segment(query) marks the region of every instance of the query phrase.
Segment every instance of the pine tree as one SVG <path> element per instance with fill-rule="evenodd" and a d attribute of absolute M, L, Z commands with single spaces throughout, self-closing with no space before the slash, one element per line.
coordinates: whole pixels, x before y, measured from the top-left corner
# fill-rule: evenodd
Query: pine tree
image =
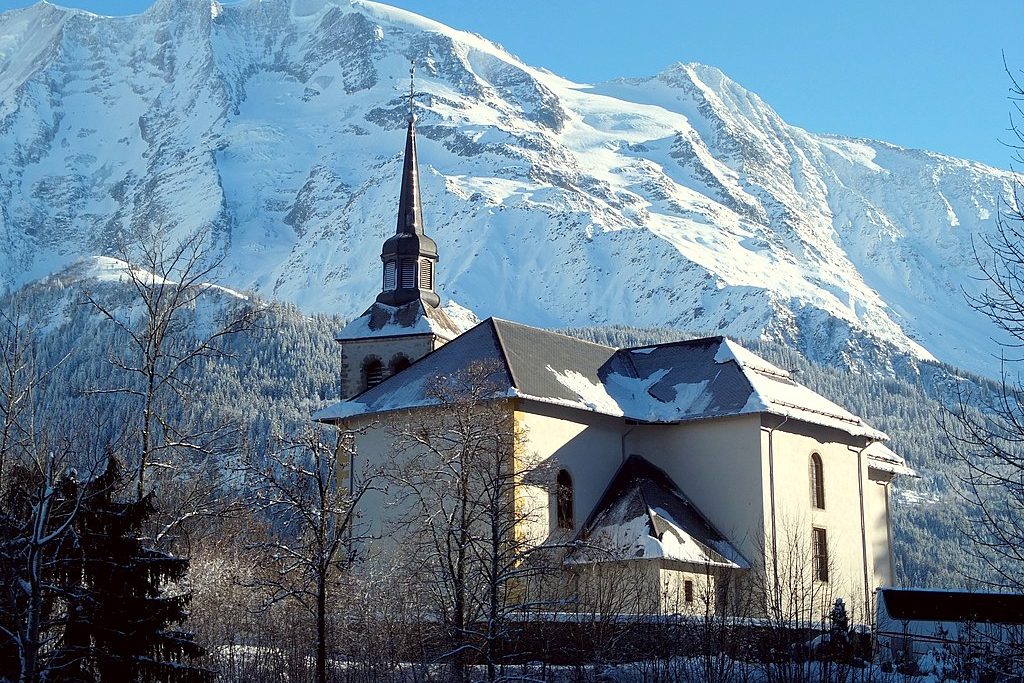
<path fill-rule="evenodd" d="M 188 633 L 171 628 L 185 620 L 189 596 L 185 594 L 167 595 L 167 585 L 182 580 L 188 569 L 188 560 L 146 546 L 139 534 L 142 526 L 155 509 L 152 494 L 125 502 L 118 501 L 116 495 L 124 482 L 124 469 L 111 454 L 102 474 L 85 484 L 82 507 L 75 524 L 78 541 L 78 561 L 73 569 L 78 588 L 69 605 L 69 616 L 63 639 L 62 666 L 57 667 L 57 679 L 62 680 L 127 681 L 181 683 L 213 681 L 214 673 L 189 662 L 205 654 Z"/>
<path fill-rule="evenodd" d="M 830 627 L 829 642 L 832 659 L 837 662 L 848 662 L 851 647 L 850 640 L 850 626 L 845 604 L 842 598 L 837 598 L 829 615 L 829 623 Z"/>

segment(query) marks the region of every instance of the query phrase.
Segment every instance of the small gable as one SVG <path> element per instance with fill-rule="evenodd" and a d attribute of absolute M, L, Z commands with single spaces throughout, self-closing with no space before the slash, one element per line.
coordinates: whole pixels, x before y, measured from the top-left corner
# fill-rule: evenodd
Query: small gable
<path fill-rule="evenodd" d="M 645 559 L 665 560 L 698 565 L 734 568 L 750 567 L 735 548 L 710 523 L 664 472 L 641 457 L 633 455 L 622 465 L 581 532 L 577 545 L 566 558 L 566 564 L 584 564 Z"/>

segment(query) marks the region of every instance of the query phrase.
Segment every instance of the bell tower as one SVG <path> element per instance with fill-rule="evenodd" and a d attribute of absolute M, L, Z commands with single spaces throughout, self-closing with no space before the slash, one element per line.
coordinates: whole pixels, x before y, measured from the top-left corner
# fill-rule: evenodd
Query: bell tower
<path fill-rule="evenodd" d="M 425 234 L 421 204 L 415 129 L 414 66 L 410 71 L 409 114 L 400 191 L 396 232 L 384 242 L 381 253 L 382 269 L 382 288 L 375 301 L 361 316 L 353 320 L 338 334 L 337 339 L 342 345 L 342 399 L 348 399 L 363 392 L 449 341 L 462 331 L 439 306 L 440 298 L 435 290 L 435 270 L 439 257 L 436 242 Z"/>
<path fill-rule="evenodd" d="M 376 301 L 397 307 L 419 299 L 427 306 L 436 308 L 441 301 L 434 290 L 434 279 L 435 265 L 439 259 L 436 242 L 425 234 L 421 205 L 415 130 L 414 92 L 411 78 L 409 99 L 410 103 L 396 233 L 384 242 L 381 255 L 383 266 L 383 287 Z"/>

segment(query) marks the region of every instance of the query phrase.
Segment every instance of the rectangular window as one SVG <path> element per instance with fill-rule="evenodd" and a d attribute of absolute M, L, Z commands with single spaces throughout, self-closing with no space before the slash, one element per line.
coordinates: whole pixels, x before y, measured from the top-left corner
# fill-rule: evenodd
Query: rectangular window
<path fill-rule="evenodd" d="M 400 263 L 399 278 L 399 289 L 412 289 L 416 288 L 416 260 L 412 259 L 402 259 Z"/>
<path fill-rule="evenodd" d="M 684 599 L 686 603 L 693 603 L 694 599 L 693 582 L 690 580 L 686 580 L 684 583 Z"/>
<path fill-rule="evenodd" d="M 397 274 L 396 271 L 396 264 L 393 260 L 385 263 L 384 268 L 384 278 L 383 291 L 391 291 L 395 289 L 397 284 L 396 279 Z"/>
<path fill-rule="evenodd" d="M 829 579 L 829 562 L 826 530 L 819 528 L 812 528 L 813 567 L 816 579 L 826 583 Z"/>
<path fill-rule="evenodd" d="M 420 281 L 419 288 L 425 290 L 433 290 L 432 264 L 428 259 L 421 259 L 420 264 Z"/>

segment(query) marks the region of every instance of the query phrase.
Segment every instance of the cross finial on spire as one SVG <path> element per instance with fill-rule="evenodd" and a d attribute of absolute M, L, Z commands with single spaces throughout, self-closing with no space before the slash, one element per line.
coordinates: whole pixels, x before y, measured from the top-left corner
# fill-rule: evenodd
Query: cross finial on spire
<path fill-rule="evenodd" d="M 415 66 L 415 60 L 410 60 L 410 80 L 409 103 L 409 113 L 408 115 L 410 123 L 415 121 L 415 111 L 414 88 Z"/>

